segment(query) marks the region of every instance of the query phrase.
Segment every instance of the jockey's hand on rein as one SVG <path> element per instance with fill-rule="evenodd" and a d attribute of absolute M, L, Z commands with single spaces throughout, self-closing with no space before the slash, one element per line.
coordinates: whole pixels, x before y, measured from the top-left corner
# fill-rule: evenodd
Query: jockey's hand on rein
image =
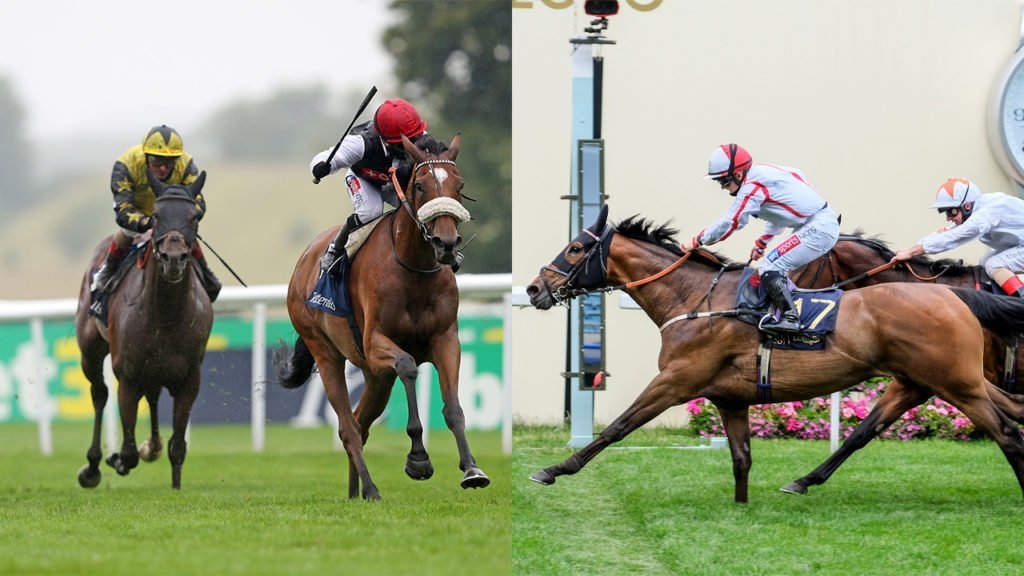
<path fill-rule="evenodd" d="M 764 249 L 756 246 L 751 249 L 750 255 L 750 260 L 755 261 L 763 257 L 764 253 Z"/>
<path fill-rule="evenodd" d="M 312 174 L 316 179 L 322 179 L 330 174 L 330 164 L 326 162 L 322 161 L 316 164 L 312 169 Z"/>

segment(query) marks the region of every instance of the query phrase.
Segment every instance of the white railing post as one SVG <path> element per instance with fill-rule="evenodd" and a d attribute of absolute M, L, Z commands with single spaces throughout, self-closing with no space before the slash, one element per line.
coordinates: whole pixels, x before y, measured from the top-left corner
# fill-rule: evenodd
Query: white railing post
<path fill-rule="evenodd" d="M 252 376 L 251 407 L 251 418 L 253 451 L 262 452 L 265 446 L 266 406 L 266 303 L 260 302 L 253 305 L 252 348 L 251 370 Z"/>
<path fill-rule="evenodd" d="M 508 292 L 503 297 L 504 311 L 502 361 L 502 377 L 503 387 L 502 394 L 503 400 L 502 413 L 502 443 L 503 453 L 512 454 L 512 342 L 511 338 L 512 330 L 512 293 Z"/>
<path fill-rule="evenodd" d="M 33 371 L 34 383 L 37 389 L 35 395 L 38 402 L 38 427 L 40 450 L 43 455 L 49 456 L 53 453 L 51 421 L 53 408 L 48 385 L 46 371 L 46 344 L 43 332 L 43 322 L 41 318 L 33 318 L 30 322 L 30 329 L 32 345 Z"/>

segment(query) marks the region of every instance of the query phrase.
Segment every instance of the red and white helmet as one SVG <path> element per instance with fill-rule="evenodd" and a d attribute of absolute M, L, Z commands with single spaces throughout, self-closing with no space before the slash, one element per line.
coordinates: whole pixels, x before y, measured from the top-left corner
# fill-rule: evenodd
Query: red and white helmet
<path fill-rule="evenodd" d="M 942 210 L 946 209 L 955 208 L 962 209 L 965 203 L 972 203 L 976 201 L 981 194 L 980 189 L 972 182 L 963 178 L 950 178 L 940 186 L 936 193 L 935 201 L 929 208 Z"/>
<path fill-rule="evenodd" d="M 716 179 L 729 176 L 739 179 L 740 175 L 738 173 L 749 169 L 752 164 L 752 156 L 742 147 L 733 143 L 721 145 L 714 150 L 710 158 L 706 178 Z"/>
<path fill-rule="evenodd" d="M 406 101 L 401 99 L 393 100 L 387 100 L 379 106 L 374 116 L 374 127 L 384 140 L 389 143 L 401 142 L 402 134 L 410 139 L 424 132 L 428 126 L 422 119 L 416 109 Z"/>

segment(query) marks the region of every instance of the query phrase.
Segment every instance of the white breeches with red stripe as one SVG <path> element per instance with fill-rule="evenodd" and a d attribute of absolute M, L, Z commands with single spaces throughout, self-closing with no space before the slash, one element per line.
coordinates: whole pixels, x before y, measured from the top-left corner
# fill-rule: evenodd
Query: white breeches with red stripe
<path fill-rule="evenodd" d="M 782 274 L 806 264 L 824 255 L 833 248 L 838 239 L 840 226 L 836 214 L 829 205 L 807 219 L 804 224 L 794 229 L 793 233 L 779 242 L 766 256 L 758 271 L 762 275 L 769 271 L 776 271 Z"/>

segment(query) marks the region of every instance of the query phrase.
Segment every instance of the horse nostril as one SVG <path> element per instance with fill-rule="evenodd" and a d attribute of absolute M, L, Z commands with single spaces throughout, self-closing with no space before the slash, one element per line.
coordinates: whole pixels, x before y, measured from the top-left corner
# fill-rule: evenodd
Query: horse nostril
<path fill-rule="evenodd" d="M 444 245 L 442 240 L 437 236 L 433 236 L 431 239 L 431 245 L 436 249 L 440 249 L 444 248 Z"/>
<path fill-rule="evenodd" d="M 532 296 L 533 296 L 539 293 L 539 288 L 534 284 L 530 284 L 526 289 L 527 295 Z"/>

